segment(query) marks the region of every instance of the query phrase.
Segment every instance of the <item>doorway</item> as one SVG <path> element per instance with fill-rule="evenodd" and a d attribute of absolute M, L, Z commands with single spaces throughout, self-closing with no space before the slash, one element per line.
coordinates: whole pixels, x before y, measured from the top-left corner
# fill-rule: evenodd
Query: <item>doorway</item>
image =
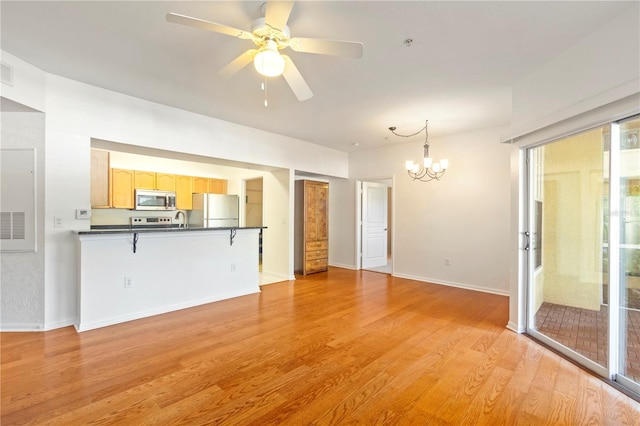
<path fill-rule="evenodd" d="M 373 181 L 358 181 L 358 220 L 360 225 L 358 229 L 358 269 L 364 269 L 381 273 L 392 274 L 393 270 L 392 251 L 392 187 L 392 179 L 381 179 Z"/>
<path fill-rule="evenodd" d="M 245 195 L 244 218 L 244 226 L 249 227 L 263 227 L 263 177 L 250 179 L 245 180 Z M 262 229 L 259 233 L 259 270 L 262 271 L 262 256 L 263 252 L 262 235 Z"/>
<path fill-rule="evenodd" d="M 527 150 L 528 172 L 528 227 L 525 236 L 528 251 L 527 333 L 549 345 L 598 374 L 616 381 L 640 396 L 640 369 L 637 364 L 640 357 L 640 265 L 640 147 L 636 142 L 640 128 L 638 117 L 608 124 L 541 145 Z"/>

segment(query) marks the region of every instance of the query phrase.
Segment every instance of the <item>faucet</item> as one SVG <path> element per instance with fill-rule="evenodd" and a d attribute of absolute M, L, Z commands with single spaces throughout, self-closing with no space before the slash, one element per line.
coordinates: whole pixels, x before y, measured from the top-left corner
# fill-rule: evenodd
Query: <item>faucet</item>
<path fill-rule="evenodd" d="M 176 220 L 179 219 L 180 215 L 182 215 L 182 221 L 179 225 L 178 223 L 178 228 L 187 228 L 186 217 L 186 213 L 182 210 L 178 210 L 175 217 Z"/>

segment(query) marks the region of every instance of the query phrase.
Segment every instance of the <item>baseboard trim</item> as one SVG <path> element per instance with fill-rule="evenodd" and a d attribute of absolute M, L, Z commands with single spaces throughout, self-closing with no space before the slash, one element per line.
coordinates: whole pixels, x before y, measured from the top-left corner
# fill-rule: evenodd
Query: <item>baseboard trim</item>
<path fill-rule="evenodd" d="M 393 276 L 396 277 L 429 283 L 441 285 L 486 293 L 498 295 L 503 296 L 509 296 L 509 291 L 489 288 L 468 284 L 446 281 L 438 280 L 425 277 L 422 277 L 405 274 L 398 273 L 394 273 Z"/>
<path fill-rule="evenodd" d="M 0 332 L 40 332 L 45 331 L 44 325 L 40 323 L 2 323 L 0 326 Z"/>
<path fill-rule="evenodd" d="M 353 265 L 344 264 L 336 263 L 329 263 L 329 266 L 335 267 L 352 270 L 356 270 L 356 267 Z"/>
<path fill-rule="evenodd" d="M 70 326 L 74 326 L 76 322 L 76 318 L 69 318 L 69 319 L 58 321 L 53 322 L 49 323 L 45 323 L 44 327 L 44 331 L 47 331 L 66 327 Z"/>
<path fill-rule="evenodd" d="M 295 279 L 295 276 L 291 277 L 281 274 L 273 273 L 266 271 L 262 271 L 259 275 L 260 285 L 267 285 L 276 283 L 284 281 L 287 281 Z"/>
<path fill-rule="evenodd" d="M 519 327 L 518 324 L 512 321 L 509 321 L 506 327 L 506 328 L 519 334 L 521 334 L 525 332 L 526 331 L 524 327 Z"/>

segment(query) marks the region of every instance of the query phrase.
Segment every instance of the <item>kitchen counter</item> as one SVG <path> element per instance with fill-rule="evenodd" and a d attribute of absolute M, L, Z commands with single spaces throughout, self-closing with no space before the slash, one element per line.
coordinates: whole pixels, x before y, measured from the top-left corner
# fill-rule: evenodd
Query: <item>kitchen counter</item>
<path fill-rule="evenodd" d="M 192 227 L 184 228 L 180 228 L 174 225 L 164 227 L 160 226 L 135 226 L 109 225 L 98 225 L 90 227 L 92 228 L 88 231 L 76 231 L 80 235 L 116 234 L 142 233 L 153 232 L 177 232 L 212 231 L 250 229 L 265 229 L 268 227 L 228 227 L 206 228 Z"/>
<path fill-rule="evenodd" d="M 223 228 L 140 228 L 126 227 L 102 228 L 85 231 L 77 231 L 79 267 L 78 292 L 78 316 L 75 326 L 79 332 L 231 298 L 260 292 L 259 281 L 259 233 L 263 227 Z"/>

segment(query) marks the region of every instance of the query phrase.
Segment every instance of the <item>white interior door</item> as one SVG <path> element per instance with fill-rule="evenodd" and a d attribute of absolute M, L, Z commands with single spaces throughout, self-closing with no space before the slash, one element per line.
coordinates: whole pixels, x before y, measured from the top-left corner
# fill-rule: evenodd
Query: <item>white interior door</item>
<path fill-rule="evenodd" d="M 378 183 L 363 182 L 362 215 L 362 268 L 370 268 L 385 265 L 387 264 L 387 249 L 388 229 L 387 198 L 388 190 L 386 185 Z"/>

